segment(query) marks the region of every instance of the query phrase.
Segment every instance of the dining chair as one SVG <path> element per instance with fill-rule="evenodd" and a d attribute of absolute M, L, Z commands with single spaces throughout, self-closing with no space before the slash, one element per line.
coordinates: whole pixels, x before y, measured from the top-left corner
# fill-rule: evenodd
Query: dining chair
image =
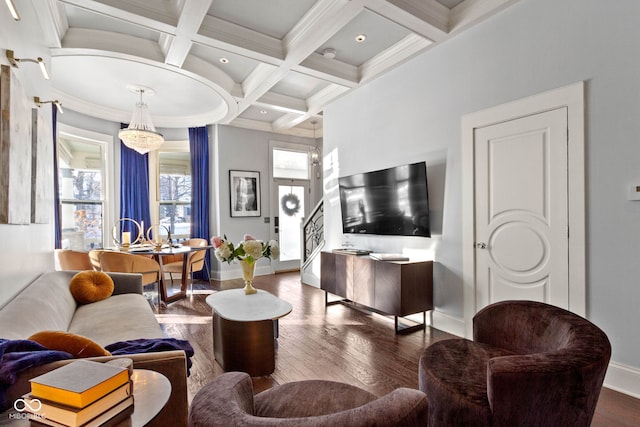
<path fill-rule="evenodd" d="M 99 262 L 101 271 L 108 272 L 113 272 L 136 273 L 142 274 L 142 281 L 143 287 L 155 283 L 157 292 L 157 301 L 160 306 L 160 289 L 161 267 L 155 260 L 146 256 L 113 251 L 103 251 L 99 256 Z"/>
<path fill-rule="evenodd" d="M 210 283 L 210 274 L 206 265 L 206 256 L 207 250 L 201 250 L 188 253 L 185 262 L 185 257 L 182 255 L 176 255 L 175 257 L 171 258 L 166 257 L 163 261 L 163 273 L 169 273 L 171 281 L 173 282 L 173 273 L 181 274 L 183 270 L 183 263 L 187 262 L 187 267 L 186 271 L 189 276 L 189 289 L 191 294 L 193 294 L 193 273 L 205 269 L 208 278 Z M 198 238 L 193 238 L 183 241 L 182 246 L 199 247 L 205 247 L 209 244 L 206 239 Z"/>
<path fill-rule="evenodd" d="M 88 254 L 90 262 L 91 263 L 94 270 L 98 271 L 102 271 L 100 260 L 101 255 L 106 251 L 102 249 L 92 249 L 94 250 L 90 250 Z"/>
<path fill-rule="evenodd" d="M 62 249 L 55 249 L 54 254 L 56 266 L 56 270 L 94 270 L 93 265 L 90 260 L 88 252 Z"/>

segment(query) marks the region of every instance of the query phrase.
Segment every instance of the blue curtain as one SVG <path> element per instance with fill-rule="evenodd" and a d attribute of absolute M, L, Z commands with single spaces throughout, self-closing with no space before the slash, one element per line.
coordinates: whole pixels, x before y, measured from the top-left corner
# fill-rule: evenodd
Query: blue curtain
<path fill-rule="evenodd" d="M 191 166 L 192 192 L 191 197 L 192 212 L 191 219 L 191 237 L 196 238 L 210 239 L 209 225 L 209 154 L 208 131 L 206 126 L 195 128 L 189 128 L 189 135 Z M 203 279 L 207 279 L 209 272 L 200 271 L 194 274 L 194 278 Z M 207 260 L 206 266 L 210 266 L 210 258 L 207 250 L 206 260 Z"/>
<path fill-rule="evenodd" d="M 144 228 L 147 229 L 151 226 L 149 196 L 149 187 L 148 154 L 142 155 L 135 151 L 127 147 L 121 142 L 121 152 L 120 164 L 121 168 L 120 181 L 120 218 L 129 218 L 134 220 L 139 223 L 144 220 Z M 130 221 L 122 221 L 120 230 L 132 232 L 132 240 L 134 240 L 135 232 Z M 125 128 L 128 126 L 122 123 L 120 128 Z M 144 235 L 147 230 L 143 230 Z"/>
<path fill-rule="evenodd" d="M 55 248 L 60 250 L 62 241 L 61 224 L 61 210 L 59 192 L 59 180 L 57 146 L 57 114 L 58 110 L 56 106 L 52 104 L 52 111 L 53 155 L 53 168 L 54 174 L 53 178 L 54 190 L 53 200 L 54 206 L 54 225 L 55 231 L 54 240 Z"/>

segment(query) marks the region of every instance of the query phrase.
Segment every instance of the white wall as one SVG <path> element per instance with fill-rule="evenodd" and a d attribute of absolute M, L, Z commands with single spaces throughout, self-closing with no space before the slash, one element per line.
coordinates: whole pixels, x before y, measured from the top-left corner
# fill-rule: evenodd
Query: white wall
<path fill-rule="evenodd" d="M 439 164 L 437 171 L 429 170 L 429 191 L 442 191 L 441 231 L 431 239 L 384 238 L 350 239 L 358 246 L 391 252 L 413 247 L 436 251 L 435 298 L 437 311 L 461 321 L 463 316 L 461 240 L 461 178 L 464 173 L 460 164 L 461 148 L 460 119 L 462 115 L 582 80 L 586 80 L 587 268 L 587 317 L 603 329 L 612 341 L 614 363 L 630 367 L 637 374 L 640 367 L 640 336 L 637 332 L 640 266 L 640 203 L 626 200 L 627 185 L 640 183 L 640 27 L 638 23 L 640 4 L 637 0 L 619 0 L 614 3 L 597 0 L 523 0 L 474 28 L 449 40 L 327 107 L 325 111 L 324 136 L 325 169 L 330 157 L 337 153 L 333 170 L 325 170 L 326 200 L 333 200 L 325 208 L 329 247 L 341 246 L 340 209 L 336 199 L 335 184 L 328 175 L 339 176 L 422 159 Z"/>

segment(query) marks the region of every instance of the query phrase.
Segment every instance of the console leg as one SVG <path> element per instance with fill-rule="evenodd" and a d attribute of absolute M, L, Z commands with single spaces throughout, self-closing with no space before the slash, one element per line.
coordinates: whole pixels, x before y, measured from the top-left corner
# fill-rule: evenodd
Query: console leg
<path fill-rule="evenodd" d="M 400 327 L 400 322 L 399 324 L 398 316 L 394 316 L 395 330 L 395 334 L 404 334 L 420 330 L 426 330 L 426 311 L 422 312 L 423 316 L 423 322 L 410 326 L 406 326 Z"/>

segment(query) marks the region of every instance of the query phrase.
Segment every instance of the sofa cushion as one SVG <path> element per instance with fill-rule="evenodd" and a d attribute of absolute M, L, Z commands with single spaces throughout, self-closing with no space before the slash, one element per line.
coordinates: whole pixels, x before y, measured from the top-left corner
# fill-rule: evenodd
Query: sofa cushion
<path fill-rule="evenodd" d="M 76 358 L 80 358 L 104 356 L 112 355 L 101 346 L 88 338 L 83 336 L 62 331 L 41 331 L 29 337 L 29 340 L 37 342 L 47 349 L 54 350 L 64 351 L 71 354 Z"/>
<path fill-rule="evenodd" d="M 86 336 L 102 346 L 106 346 L 115 342 L 143 338 L 162 338 L 163 334 L 159 324 L 156 319 L 147 300 L 141 294 L 122 294 L 112 296 L 104 300 L 79 306 L 74 315 L 68 328 L 68 332 Z"/>
<path fill-rule="evenodd" d="M 11 325 L 10 329 L 5 327 L 0 333 L 4 339 L 24 339 L 37 332 L 44 330 L 67 330 L 76 309 L 77 304 L 69 289 L 69 272 L 60 271 L 46 273 L 42 275 L 24 289 L 0 310 L 0 325 Z"/>

